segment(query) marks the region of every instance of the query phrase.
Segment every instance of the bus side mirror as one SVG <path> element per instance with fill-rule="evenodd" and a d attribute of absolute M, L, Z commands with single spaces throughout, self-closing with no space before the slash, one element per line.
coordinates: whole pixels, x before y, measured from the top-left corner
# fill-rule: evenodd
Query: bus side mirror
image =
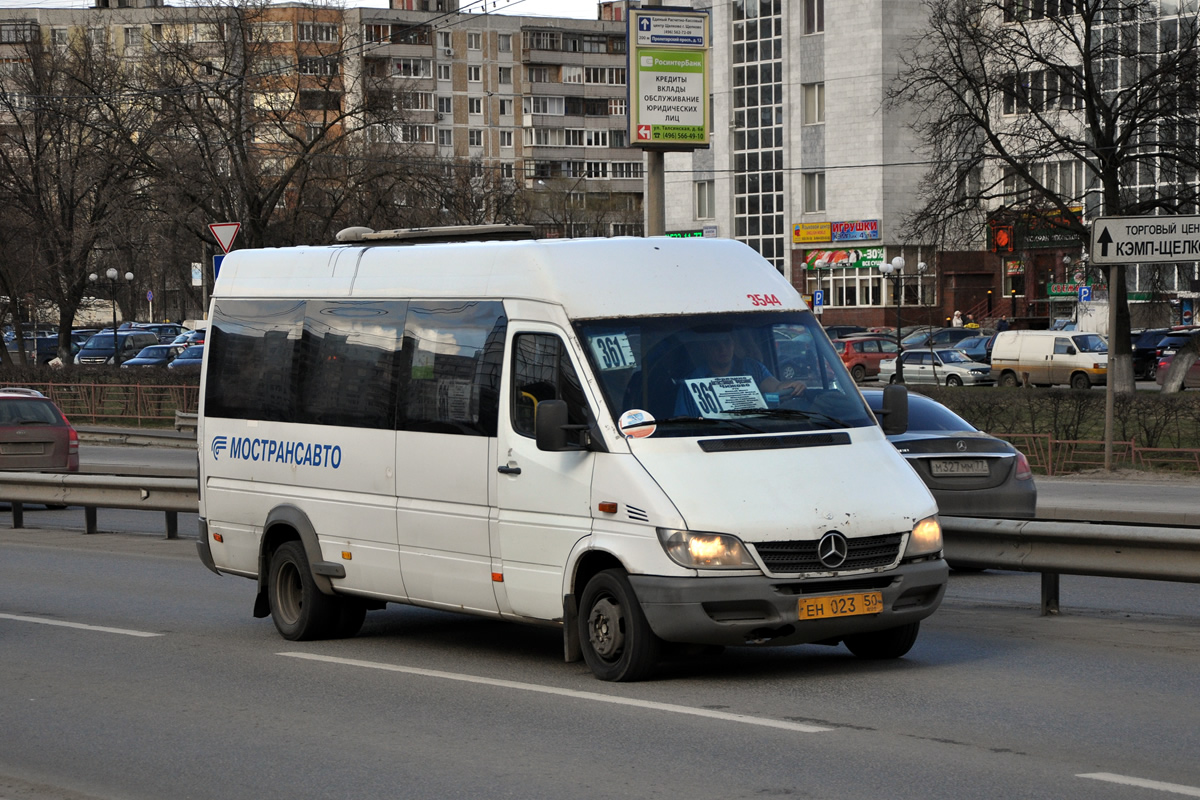
<path fill-rule="evenodd" d="M 880 414 L 882 418 L 880 424 L 885 435 L 897 435 L 906 432 L 908 427 L 908 403 L 907 390 L 905 386 L 892 384 L 885 387 L 883 391 L 883 402 Z"/>
<path fill-rule="evenodd" d="M 539 401 L 536 406 L 535 429 L 538 450 L 556 452 L 572 449 L 568 444 L 567 436 L 568 410 L 566 401 L 557 399 Z"/>

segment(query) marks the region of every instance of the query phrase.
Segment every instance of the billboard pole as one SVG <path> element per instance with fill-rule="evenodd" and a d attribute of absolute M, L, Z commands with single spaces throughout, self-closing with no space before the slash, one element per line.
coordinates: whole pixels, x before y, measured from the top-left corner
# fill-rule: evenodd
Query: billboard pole
<path fill-rule="evenodd" d="M 646 230 L 648 236 L 665 236 L 665 153 L 661 150 L 650 149 L 645 151 L 647 158 Z M 661 6 L 661 0 L 645 0 L 643 7 Z"/>

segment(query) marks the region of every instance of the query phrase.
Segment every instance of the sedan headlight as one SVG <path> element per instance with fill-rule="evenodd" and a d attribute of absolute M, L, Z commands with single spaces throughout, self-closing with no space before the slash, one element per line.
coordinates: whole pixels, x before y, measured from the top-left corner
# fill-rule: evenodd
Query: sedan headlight
<path fill-rule="evenodd" d="M 668 556 L 676 563 L 684 567 L 700 569 L 725 568 L 744 569 L 757 567 L 739 539 L 732 535 L 672 529 L 657 528 L 657 533 L 661 543 Z"/>
<path fill-rule="evenodd" d="M 940 524 L 936 515 L 921 520 L 914 526 L 905 551 L 905 557 L 909 558 L 937 553 L 943 549 L 943 542 Z"/>

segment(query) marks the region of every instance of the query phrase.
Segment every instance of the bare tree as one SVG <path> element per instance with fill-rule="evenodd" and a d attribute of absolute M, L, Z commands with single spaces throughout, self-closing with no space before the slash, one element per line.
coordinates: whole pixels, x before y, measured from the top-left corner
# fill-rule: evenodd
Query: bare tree
<path fill-rule="evenodd" d="M 88 287 L 93 255 L 122 218 L 136 211 L 139 188 L 137 143 L 128 133 L 140 126 L 127 100 L 125 75 L 122 66 L 98 32 L 53 45 L 43 39 L 37 26 L 31 22 L 22 41 L 22 58 L 6 66 L 5 91 L 0 93 L 0 197 L 12 224 L 25 229 L 25 250 L 32 263 L 32 285 L 7 287 L 12 292 L 29 292 L 59 308 L 59 356 L 68 361 L 73 318 Z"/>
<path fill-rule="evenodd" d="M 1159 19 L 1159 3 L 1146 0 L 925 0 L 929 24 L 902 59 L 902 67 L 889 93 L 889 102 L 915 109 L 914 126 L 931 165 L 918 196 L 926 199 L 907 222 L 922 240 L 961 243 L 977 240 L 989 215 L 1005 209 L 1040 214 L 1087 242 L 1089 218 L 1099 216 L 1196 213 L 1200 157 L 1197 68 L 1200 63 L 1200 40 L 1195 13 Z M 1112 269 L 1108 297 L 1116 306 L 1116 328 L 1109 331 L 1111 380 L 1120 392 L 1134 389 L 1125 264 Z"/>

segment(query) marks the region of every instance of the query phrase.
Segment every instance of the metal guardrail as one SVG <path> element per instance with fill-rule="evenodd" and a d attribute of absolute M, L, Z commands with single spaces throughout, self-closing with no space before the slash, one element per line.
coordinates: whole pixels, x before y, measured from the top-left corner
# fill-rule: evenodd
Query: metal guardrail
<path fill-rule="evenodd" d="M 0 473 L 0 499 L 12 502 L 13 528 L 23 528 L 23 504 L 30 503 L 58 506 L 84 506 L 87 534 L 97 533 L 97 508 L 109 508 L 161 511 L 166 515 L 166 539 L 178 538 L 178 512 L 198 512 L 198 486 L 196 478 L 175 478 L 73 474 L 10 473 Z"/>
<path fill-rule="evenodd" d="M 1164 527 L 1084 521 L 1022 520 L 941 517 L 947 561 L 956 566 L 983 569 L 991 568 L 1042 573 L 1042 615 L 1059 613 L 1059 574 L 1065 574 L 1200 583 L 1200 529 L 1185 527 Z"/>

